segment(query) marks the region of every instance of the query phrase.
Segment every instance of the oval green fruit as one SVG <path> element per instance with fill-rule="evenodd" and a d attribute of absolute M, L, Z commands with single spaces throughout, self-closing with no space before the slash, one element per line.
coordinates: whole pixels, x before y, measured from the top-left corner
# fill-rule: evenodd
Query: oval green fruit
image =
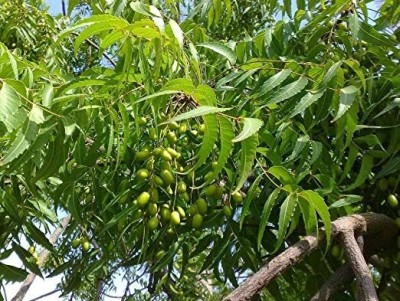
<path fill-rule="evenodd" d="M 179 129 L 180 125 L 175 121 L 173 121 L 169 123 L 168 126 L 170 129 L 174 130 Z"/>
<path fill-rule="evenodd" d="M 174 177 L 170 171 L 166 169 L 165 169 L 161 171 L 160 175 L 166 185 L 169 185 L 173 183 L 175 179 L 174 178 Z"/>
<path fill-rule="evenodd" d="M 206 125 L 204 124 L 200 124 L 199 128 L 198 129 L 200 133 L 204 133 L 206 129 Z"/>
<path fill-rule="evenodd" d="M 207 183 L 207 181 L 211 181 L 213 179 L 214 173 L 212 171 L 208 172 L 204 177 L 204 179 Z"/>
<path fill-rule="evenodd" d="M 390 207 L 394 208 L 398 206 L 398 201 L 397 197 L 393 194 L 391 194 L 387 197 L 387 201 Z"/>
<path fill-rule="evenodd" d="M 334 245 L 331 250 L 331 253 L 333 257 L 338 258 L 339 258 L 341 254 L 341 250 L 339 246 L 338 245 Z"/>
<path fill-rule="evenodd" d="M 172 210 L 170 219 L 172 224 L 175 225 L 179 225 L 180 223 L 180 215 L 178 211 L 173 211 Z"/>
<path fill-rule="evenodd" d="M 171 155 L 168 151 L 164 149 L 164 150 L 161 151 L 160 155 L 161 159 L 165 160 L 166 161 L 170 161 L 172 160 L 172 156 Z"/>
<path fill-rule="evenodd" d="M 154 128 L 150 128 L 149 131 L 149 138 L 154 141 L 157 140 L 158 136 L 157 135 L 157 130 Z"/>
<path fill-rule="evenodd" d="M 175 132 L 171 131 L 169 131 L 166 136 L 166 137 L 170 144 L 173 144 L 177 142 L 177 140 L 178 140 L 176 135 Z"/>
<path fill-rule="evenodd" d="M 189 215 L 193 216 L 198 213 L 198 210 L 196 205 L 192 205 L 191 207 L 190 205 L 189 212 L 188 210 Z"/>
<path fill-rule="evenodd" d="M 182 194 L 182 193 L 186 192 L 187 188 L 186 183 L 183 181 L 179 181 L 177 187 L 177 189 L 178 193 Z"/>
<path fill-rule="evenodd" d="M 153 203 L 157 203 L 159 199 L 159 194 L 157 188 L 153 187 L 149 189 L 150 199 L 151 202 Z"/>
<path fill-rule="evenodd" d="M 227 205 L 225 205 L 222 210 L 223 214 L 227 217 L 228 217 L 228 218 L 232 216 L 232 209 Z"/>
<path fill-rule="evenodd" d="M 207 203 L 204 198 L 200 198 L 198 199 L 197 199 L 195 203 L 198 213 L 203 214 L 207 213 L 208 207 Z"/>
<path fill-rule="evenodd" d="M 153 171 L 154 169 L 154 165 L 155 161 L 154 158 L 150 158 L 146 163 L 146 169 L 150 171 Z"/>
<path fill-rule="evenodd" d="M 143 217 L 143 211 L 139 209 L 140 210 L 136 210 L 133 216 L 134 220 L 135 220 L 139 219 Z"/>
<path fill-rule="evenodd" d="M 154 230 L 157 229 L 159 222 L 158 218 L 155 216 L 151 218 L 150 218 L 147 224 L 147 225 L 150 230 Z"/>
<path fill-rule="evenodd" d="M 179 206 L 176 207 L 176 212 L 177 210 L 181 218 L 185 218 L 186 216 L 186 214 L 183 208 Z"/>
<path fill-rule="evenodd" d="M 150 216 L 155 216 L 157 214 L 158 210 L 158 209 L 157 205 L 153 203 L 149 203 L 147 209 L 148 212 Z"/>
<path fill-rule="evenodd" d="M 148 203 L 150 199 L 150 194 L 147 192 L 142 192 L 139 196 L 137 200 L 137 203 L 139 207 L 144 208 Z"/>
<path fill-rule="evenodd" d="M 208 186 L 204 191 L 204 193 L 207 197 L 211 197 L 212 196 L 216 193 L 217 189 L 217 186 L 213 184 L 213 185 Z"/>
<path fill-rule="evenodd" d="M 85 252 L 89 250 L 90 248 L 90 244 L 88 240 L 83 240 L 82 243 L 82 248 Z"/>
<path fill-rule="evenodd" d="M 153 183 L 158 186 L 164 186 L 164 182 L 161 177 L 157 176 L 154 176 L 153 179 Z"/>
<path fill-rule="evenodd" d="M 186 123 L 182 123 L 179 128 L 179 133 L 183 134 L 186 133 L 188 128 Z"/>
<path fill-rule="evenodd" d="M 196 229 L 200 228 L 203 222 L 203 216 L 200 214 L 196 214 L 193 216 L 192 223 L 192 227 Z"/>
<path fill-rule="evenodd" d="M 144 151 L 140 151 L 136 152 L 135 157 L 136 160 L 139 161 L 143 161 L 147 160 L 150 156 L 150 152 L 146 150 L 142 150 Z"/>
<path fill-rule="evenodd" d="M 77 249 L 80 245 L 81 243 L 81 239 L 79 238 L 75 239 L 74 239 L 71 244 L 71 245 L 73 249 Z"/>
<path fill-rule="evenodd" d="M 211 166 L 214 171 L 218 165 L 218 162 L 215 161 L 211 163 Z"/>
<path fill-rule="evenodd" d="M 166 222 L 170 221 L 171 215 L 171 210 L 165 205 L 163 205 L 160 210 L 160 213 L 162 221 Z"/>
<path fill-rule="evenodd" d="M 139 180 L 143 180 L 148 178 L 149 176 L 149 171 L 146 169 L 139 169 L 136 174 L 136 176 L 137 176 Z"/>
<path fill-rule="evenodd" d="M 185 192 L 181 194 L 181 199 L 185 201 L 186 202 L 188 202 L 190 200 L 190 196 L 188 192 L 186 190 Z"/>
<path fill-rule="evenodd" d="M 232 199 L 237 203 L 241 203 L 243 201 L 243 197 L 241 193 L 239 192 L 234 192 L 232 195 Z"/>
<path fill-rule="evenodd" d="M 141 125 L 142 126 L 147 124 L 147 120 L 146 117 L 140 117 L 139 120 L 139 125 Z"/>
<path fill-rule="evenodd" d="M 160 156 L 163 150 L 161 149 L 163 148 L 158 147 L 157 147 L 153 149 L 152 154 L 158 156 L 159 154 Z"/>
<path fill-rule="evenodd" d="M 28 252 L 31 254 L 35 253 L 35 246 L 31 246 L 28 248 Z"/>

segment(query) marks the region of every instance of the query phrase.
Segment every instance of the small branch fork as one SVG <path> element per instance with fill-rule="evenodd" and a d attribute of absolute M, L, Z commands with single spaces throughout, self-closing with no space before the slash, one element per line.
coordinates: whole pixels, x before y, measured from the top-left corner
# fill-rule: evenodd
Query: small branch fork
<path fill-rule="evenodd" d="M 394 221 L 385 215 L 374 213 L 365 213 L 340 218 L 332 223 L 332 237 L 341 242 L 346 252 L 348 262 L 336 271 L 332 276 L 316 294 L 312 297 L 311 301 L 322 301 L 327 300 L 345 284 L 355 277 L 357 283 L 358 293 L 357 297 L 359 301 L 377 301 L 378 299 L 372 277 L 365 258 L 369 259 L 371 254 L 375 251 L 384 248 L 388 248 L 392 246 L 396 236 L 399 234 L 399 230 L 396 226 Z M 307 236 L 268 262 L 257 272 L 251 276 L 237 288 L 222 300 L 225 301 L 233 301 L 250 300 L 257 294 L 273 279 L 282 273 L 287 269 L 299 262 L 312 251 L 321 245 L 325 240 L 325 235 L 308 235 Z"/>

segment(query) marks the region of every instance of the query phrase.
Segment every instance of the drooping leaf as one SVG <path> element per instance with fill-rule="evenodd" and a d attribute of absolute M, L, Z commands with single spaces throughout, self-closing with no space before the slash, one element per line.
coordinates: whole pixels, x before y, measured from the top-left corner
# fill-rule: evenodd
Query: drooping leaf
<path fill-rule="evenodd" d="M 174 19 L 170 19 L 169 24 L 175 37 L 178 42 L 178 43 L 181 48 L 183 47 L 184 37 L 183 32 L 181 28 Z"/>
<path fill-rule="evenodd" d="M 263 125 L 263 121 L 259 119 L 255 118 L 243 118 L 243 128 L 239 135 L 234 138 L 233 141 L 234 143 L 239 142 L 246 139 L 251 136 L 258 132 L 258 131 L 261 127 Z"/>
<path fill-rule="evenodd" d="M 351 106 L 357 95 L 357 88 L 354 86 L 347 86 L 349 87 L 342 88 L 340 91 L 339 107 L 336 115 L 334 119 L 331 121 L 332 123 L 336 121 L 343 116 L 346 112 Z"/>
<path fill-rule="evenodd" d="M 223 56 L 227 59 L 228 59 L 231 64 L 235 64 L 236 60 L 236 54 L 228 47 L 220 43 L 213 42 L 209 42 L 207 43 L 203 43 L 196 45 L 199 47 L 203 47 L 211 50 Z"/>
<path fill-rule="evenodd" d="M 304 96 L 301 99 L 297 104 L 290 115 L 289 114 L 288 118 L 292 118 L 298 114 L 303 113 L 305 110 L 319 99 L 321 98 L 325 91 L 326 90 L 322 90 L 312 93 L 314 92 L 309 92 Z"/>
<path fill-rule="evenodd" d="M 285 69 L 283 70 L 271 77 L 261 86 L 260 91 L 261 92 L 257 93 L 257 96 L 262 96 L 264 95 L 273 89 L 278 86 L 291 75 L 291 70 L 287 69 Z"/>
<path fill-rule="evenodd" d="M 187 112 L 185 112 L 174 117 L 163 123 L 164 124 L 168 124 L 168 123 L 180 121 L 197 117 L 204 116 L 209 114 L 213 114 L 226 111 L 232 109 L 230 108 L 221 108 L 209 106 L 200 106 L 196 108 Z"/>
<path fill-rule="evenodd" d="M 195 169 L 202 165 L 207 159 L 212 152 L 215 144 L 218 138 L 218 121 L 215 115 L 210 114 L 203 117 L 205 128 L 203 139 L 199 150 L 197 154 L 197 161 L 194 167 Z"/>
<path fill-rule="evenodd" d="M 257 191 L 259 187 L 260 182 L 264 176 L 265 175 L 261 174 L 257 176 L 257 177 L 252 183 L 250 186 L 245 198 L 243 202 L 243 206 L 240 217 L 239 224 L 240 229 L 241 229 L 244 221 L 249 212 L 251 203 L 255 199 L 257 195 Z"/>
<path fill-rule="evenodd" d="M 274 166 L 268 169 L 268 173 L 272 174 L 275 178 L 276 178 L 284 185 L 294 184 L 297 182 L 296 181 L 292 174 L 285 168 L 281 166 Z"/>
<path fill-rule="evenodd" d="M 20 98 L 13 88 L 9 85 L 7 83 L 3 83 L 0 92 L 0 122 L 4 123 L 8 131 L 10 132 L 19 126 L 21 121 L 17 119 L 18 115 L 14 113 L 18 111 L 20 104 Z"/>
<path fill-rule="evenodd" d="M 270 104 L 275 104 L 283 101 L 290 98 L 299 93 L 305 88 L 309 80 L 305 77 L 300 77 L 298 80 L 281 88 L 276 93 L 272 95 L 270 100 L 267 101 L 267 105 Z"/>
<path fill-rule="evenodd" d="M 361 166 L 355 182 L 346 188 L 345 191 L 348 191 L 358 187 L 362 185 L 366 181 L 368 177 L 371 172 L 373 165 L 373 157 L 372 157 L 368 155 L 364 155 L 362 159 Z"/>
<path fill-rule="evenodd" d="M 269 196 L 264 205 L 261 216 L 260 220 L 260 224 L 258 232 L 257 241 L 257 247 L 260 251 L 260 249 L 266 226 L 269 220 L 269 217 L 277 199 L 281 191 L 279 188 L 275 188 Z"/>
<path fill-rule="evenodd" d="M 254 161 L 256 157 L 256 153 L 258 144 L 258 135 L 254 133 L 254 135 L 246 139 L 241 142 L 241 152 L 238 171 L 239 176 L 236 182 L 236 188 L 232 193 L 238 192 L 241 189 L 245 182 L 252 169 Z"/>
<path fill-rule="evenodd" d="M 28 274 L 25 270 L 9 265 L 1 263 L 0 264 L 0 272 L 1 278 L 2 278 L 8 281 L 15 282 L 20 282 L 24 280 L 27 276 Z"/>

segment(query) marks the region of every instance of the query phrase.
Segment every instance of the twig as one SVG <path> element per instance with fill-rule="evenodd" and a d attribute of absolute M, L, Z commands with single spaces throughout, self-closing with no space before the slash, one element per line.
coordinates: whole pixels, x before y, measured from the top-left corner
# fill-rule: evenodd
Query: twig
<path fill-rule="evenodd" d="M 63 16 L 67 16 L 66 9 L 66 7 L 65 0 L 61 0 L 61 2 L 62 12 Z"/>
<path fill-rule="evenodd" d="M 58 288 L 54 290 L 40 296 L 30 300 L 31 301 L 36 301 L 48 296 L 49 296 L 61 290 L 61 289 Z"/>

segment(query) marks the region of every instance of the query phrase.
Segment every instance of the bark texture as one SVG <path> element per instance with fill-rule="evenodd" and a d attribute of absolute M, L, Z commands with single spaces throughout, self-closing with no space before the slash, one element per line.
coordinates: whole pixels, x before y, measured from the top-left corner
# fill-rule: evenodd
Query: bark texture
<path fill-rule="evenodd" d="M 350 261 L 349 265 L 354 274 L 361 288 L 366 288 L 372 295 L 371 299 L 361 299 L 362 300 L 375 300 L 376 293 L 371 292 L 376 289 L 371 286 L 370 278 L 371 276 L 361 251 L 360 246 L 365 248 L 371 251 L 392 246 L 399 231 L 394 221 L 385 215 L 373 213 L 367 213 L 365 214 L 358 214 L 340 218 L 332 223 L 332 236 L 343 241 Z M 324 241 L 324 235 L 313 235 L 307 236 L 291 247 L 265 264 L 259 271 L 251 276 L 237 288 L 222 300 L 229 301 L 250 300 L 273 279 L 290 267 L 296 264 Z M 348 274 L 348 267 L 340 271 L 338 277 Z M 358 246 L 355 236 L 361 245 Z M 360 299 L 364 294 L 361 291 Z M 325 300 L 323 299 L 313 299 L 316 300 Z"/>

